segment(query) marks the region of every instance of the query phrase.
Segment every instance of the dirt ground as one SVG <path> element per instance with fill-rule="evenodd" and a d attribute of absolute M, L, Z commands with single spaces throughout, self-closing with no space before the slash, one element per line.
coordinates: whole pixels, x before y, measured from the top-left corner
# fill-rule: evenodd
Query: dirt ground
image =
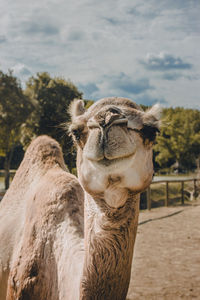
<path fill-rule="evenodd" d="M 169 300 L 188 299 L 200 299 L 200 199 L 187 206 L 157 208 L 150 211 L 144 211 L 140 213 L 138 232 L 135 246 L 131 280 L 127 300 L 160 300 L 165 299 Z"/>

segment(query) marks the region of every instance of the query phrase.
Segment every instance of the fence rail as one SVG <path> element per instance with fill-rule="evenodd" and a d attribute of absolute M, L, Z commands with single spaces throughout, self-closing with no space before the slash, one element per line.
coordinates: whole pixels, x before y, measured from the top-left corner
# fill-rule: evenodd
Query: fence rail
<path fill-rule="evenodd" d="M 147 205 L 147 209 L 150 210 L 152 205 L 151 196 L 151 185 L 152 185 L 160 183 L 165 183 L 166 185 L 166 194 L 165 201 L 164 205 L 167 206 L 169 205 L 169 184 L 172 183 L 180 183 L 181 185 L 181 203 L 184 204 L 184 183 L 187 182 L 193 182 L 194 184 L 194 197 L 196 197 L 197 191 L 197 181 L 200 181 L 200 178 L 184 179 L 178 178 L 180 179 L 169 179 L 152 181 L 152 182 L 148 189 L 146 191 Z"/>
<path fill-rule="evenodd" d="M 146 207 L 149 211 L 152 207 L 151 190 L 151 185 L 154 185 L 160 183 L 165 183 L 166 185 L 165 198 L 164 202 L 164 206 L 168 206 L 169 204 L 170 195 L 169 194 L 169 184 L 172 183 L 180 183 L 181 185 L 181 203 L 184 204 L 184 183 L 187 182 L 193 182 L 194 184 L 194 197 L 196 196 L 197 192 L 197 181 L 200 181 L 200 178 L 187 178 L 189 179 L 183 178 L 185 179 L 177 178 L 179 179 L 173 178 L 175 179 L 157 179 L 153 181 L 152 182 L 150 186 L 146 191 Z M 5 190 L 3 189 L 1 190 L 0 188 L 0 200 L 2 199 L 4 194 L 5 194 Z M 16 171 L 15 170 L 11 170 L 11 175 L 14 175 Z M 2 176 L 4 172 L 3 170 L 0 170 L 0 176 Z"/>

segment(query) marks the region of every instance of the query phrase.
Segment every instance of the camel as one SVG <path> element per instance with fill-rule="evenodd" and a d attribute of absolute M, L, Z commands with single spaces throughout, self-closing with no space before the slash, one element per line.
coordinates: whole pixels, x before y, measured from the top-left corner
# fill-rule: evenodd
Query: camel
<path fill-rule="evenodd" d="M 160 108 L 156 104 L 149 110 L 145 112 L 136 104 L 129 99 L 113 97 L 99 100 L 86 111 L 82 100 L 75 100 L 70 107 L 71 123 L 68 127 L 69 132 L 72 136 L 77 149 L 77 166 L 78 178 L 67 171 L 60 146 L 55 140 L 47 136 L 41 136 L 32 141 L 16 174 L 9 189 L 0 204 L 0 300 L 76 300 L 80 299 L 89 300 L 122 300 L 126 298 L 129 284 L 134 245 L 137 229 L 140 192 L 146 189 L 151 182 L 153 173 L 152 154 L 152 146 L 155 140 L 159 125 Z"/>

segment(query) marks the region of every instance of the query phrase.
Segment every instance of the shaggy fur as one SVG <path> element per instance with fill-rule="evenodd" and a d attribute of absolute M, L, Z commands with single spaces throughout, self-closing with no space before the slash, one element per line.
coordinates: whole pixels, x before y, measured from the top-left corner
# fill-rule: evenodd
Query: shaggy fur
<path fill-rule="evenodd" d="M 23 161 L 14 178 L 10 188 L 7 192 L 1 203 L 0 215 L 1 224 L 0 235 L 0 277 L 3 281 L 0 291 L 0 300 L 10 299 L 14 300 L 21 299 L 34 300 L 65 299 L 68 292 L 68 288 L 71 288 L 71 283 L 62 288 L 64 278 L 68 278 L 69 275 L 65 268 L 70 265 L 69 256 L 76 254 L 80 261 L 75 262 L 70 268 L 72 274 L 76 276 L 81 264 L 83 253 L 83 191 L 76 177 L 67 172 L 64 163 L 60 147 L 54 140 L 46 136 L 42 136 L 33 141 L 27 151 Z M 67 297 L 69 299 L 78 299 L 78 295 L 79 283 L 74 287 L 75 293 L 73 298 Z M 6 293 L 7 278 L 8 283 L 7 298 Z M 60 289 L 64 289 L 61 293 Z"/>

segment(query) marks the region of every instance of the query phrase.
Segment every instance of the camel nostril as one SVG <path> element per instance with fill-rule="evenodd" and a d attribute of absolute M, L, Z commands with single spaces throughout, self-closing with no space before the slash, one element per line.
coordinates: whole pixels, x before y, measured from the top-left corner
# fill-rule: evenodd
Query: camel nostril
<path fill-rule="evenodd" d="M 109 112 L 113 114 L 117 114 L 120 115 L 121 114 L 121 110 L 119 108 L 115 107 L 110 107 L 108 110 L 108 114 Z"/>
<path fill-rule="evenodd" d="M 109 127 L 115 124 L 115 125 L 124 124 L 124 125 L 128 123 L 128 119 L 123 116 L 124 115 L 114 114 L 108 114 L 105 118 L 104 122 L 102 122 L 101 121 L 100 126 L 104 128 Z"/>
<path fill-rule="evenodd" d="M 113 121 L 111 125 L 113 125 L 116 124 L 114 125 L 121 124 L 127 125 L 128 123 L 128 119 L 126 118 L 119 118 L 121 119 L 117 119 Z"/>
<path fill-rule="evenodd" d="M 109 113 L 111 112 L 107 113 L 106 117 L 105 118 L 105 126 L 109 126 L 109 127 L 115 124 L 126 124 L 128 123 L 128 119 L 121 113 Z"/>
<path fill-rule="evenodd" d="M 112 124 L 127 124 L 128 122 L 128 121 L 122 111 L 118 108 L 114 106 L 110 106 L 106 111 L 104 108 L 97 113 L 93 119 L 88 122 L 88 127 L 92 129 L 92 128 L 96 127 L 100 127 L 104 128 L 112 126 Z"/>

